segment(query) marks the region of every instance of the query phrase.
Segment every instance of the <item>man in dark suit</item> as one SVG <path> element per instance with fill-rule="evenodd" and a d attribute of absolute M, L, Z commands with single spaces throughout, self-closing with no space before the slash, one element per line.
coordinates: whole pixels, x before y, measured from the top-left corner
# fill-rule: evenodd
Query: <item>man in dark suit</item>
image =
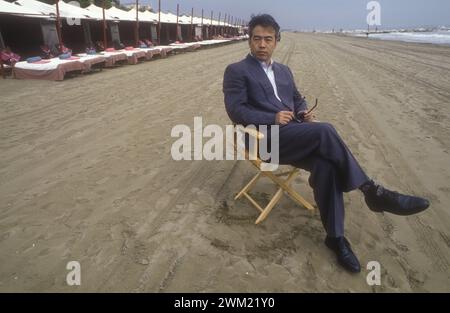
<path fill-rule="evenodd" d="M 227 67 L 224 76 L 223 87 L 226 110 L 233 123 L 244 125 L 279 125 L 279 164 L 290 164 L 310 172 L 309 184 L 313 189 L 315 200 L 319 208 L 322 222 L 327 233 L 325 244 L 336 253 L 339 263 L 351 272 L 360 272 L 360 264 L 344 234 L 344 211 L 343 192 L 359 189 L 364 193 L 366 203 L 371 210 L 378 212 L 384 211 L 400 215 L 411 215 L 425 210 L 429 205 L 428 200 L 391 191 L 377 184 L 366 175 L 344 142 L 331 124 L 315 121 L 313 112 L 307 112 L 307 103 L 296 87 L 293 75 L 289 68 L 272 60 L 272 55 L 280 38 L 280 27 L 270 15 L 263 14 L 253 17 L 249 24 L 249 38 L 250 54 L 243 60 Z"/>

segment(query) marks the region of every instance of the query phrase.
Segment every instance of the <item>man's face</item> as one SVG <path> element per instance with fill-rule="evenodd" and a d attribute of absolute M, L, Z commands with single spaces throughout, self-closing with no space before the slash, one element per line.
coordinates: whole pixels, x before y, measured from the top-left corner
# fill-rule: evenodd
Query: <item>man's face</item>
<path fill-rule="evenodd" d="M 252 54 L 260 61 L 269 62 L 276 47 L 277 43 L 275 30 L 271 27 L 265 27 L 258 25 L 253 29 L 252 36 L 249 42 L 250 49 Z"/>

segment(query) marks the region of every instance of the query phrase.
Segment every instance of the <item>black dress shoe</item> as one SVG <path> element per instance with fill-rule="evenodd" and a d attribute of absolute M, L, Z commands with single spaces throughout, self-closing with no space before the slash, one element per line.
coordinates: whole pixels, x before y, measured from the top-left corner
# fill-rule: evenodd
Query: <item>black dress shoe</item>
<path fill-rule="evenodd" d="M 351 245 L 350 244 L 345 237 L 341 237 L 333 238 L 327 236 L 325 240 L 326 246 L 336 253 L 338 261 L 345 269 L 353 273 L 357 273 L 361 271 L 360 263 L 355 255 L 351 249 Z"/>
<path fill-rule="evenodd" d="M 372 184 L 361 190 L 363 190 L 365 197 L 365 201 L 367 205 L 372 211 L 379 212 L 385 211 L 393 214 L 406 216 L 418 213 L 428 208 L 430 204 L 428 200 L 423 198 L 401 194 L 397 192 L 386 189 L 380 185 Z"/>

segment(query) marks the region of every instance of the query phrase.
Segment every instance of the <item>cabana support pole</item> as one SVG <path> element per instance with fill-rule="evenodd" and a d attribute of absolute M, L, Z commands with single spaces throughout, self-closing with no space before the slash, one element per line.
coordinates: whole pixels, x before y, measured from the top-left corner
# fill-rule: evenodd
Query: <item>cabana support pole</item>
<path fill-rule="evenodd" d="M 225 14 L 224 19 L 223 28 L 222 26 L 223 31 L 222 32 L 222 36 L 225 36 L 226 34 L 226 26 L 227 14 Z"/>
<path fill-rule="evenodd" d="M 234 25 L 233 27 L 234 23 L 234 16 L 231 16 L 230 23 L 229 27 L 231 35 L 234 36 Z"/>
<path fill-rule="evenodd" d="M 203 23 L 204 11 L 202 7 L 201 25 L 201 31 L 202 29 L 201 34 L 201 40 L 205 39 L 203 37 Z"/>
<path fill-rule="evenodd" d="M 138 11 L 139 0 L 136 0 L 136 17 L 135 34 L 135 47 L 138 47 L 139 39 L 139 22 L 138 15 L 139 9 Z"/>
<path fill-rule="evenodd" d="M 191 19 L 190 34 L 190 40 L 191 42 L 194 41 L 193 38 L 194 37 L 193 34 L 193 22 L 194 8 L 192 8 L 191 15 Z"/>
<path fill-rule="evenodd" d="M 158 9 L 158 45 L 162 44 L 161 43 L 160 37 L 161 35 L 161 0 L 159 0 L 158 3 L 159 8 Z"/>
<path fill-rule="evenodd" d="M 177 4 L 177 12 L 176 27 L 176 35 L 175 42 L 178 41 L 179 35 L 178 29 L 179 23 L 179 4 Z"/>
<path fill-rule="evenodd" d="M 59 7 L 59 0 L 56 0 L 56 16 L 57 14 L 56 21 L 57 33 L 59 45 L 58 50 L 60 52 L 62 52 L 62 47 L 63 41 L 62 43 L 61 26 L 60 16 Z M 50 49 L 52 48 L 50 47 L 49 47 Z"/>
<path fill-rule="evenodd" d="M 213 11 L 211 11 L 210 27 L 209 38 L 207 39 L 211 39 L 213 35 L 213 28 L 212 24 L 213 16 Z"/>
<path fill-rule="evenodd" d="M 102 1 L 102 6 L 103 24 L 103 39 L 104 49 L 108 48 L 107 47 L 107 24 L 105 16 L 105 0 Z"/>
<path fill-rule="evenodd" d="M 218 30 L 219 35 L 221 35 L 220 27 L 221 13 L 222 12 L 219 12 L 218 23 L 218 28 L 217 26 Z"/>

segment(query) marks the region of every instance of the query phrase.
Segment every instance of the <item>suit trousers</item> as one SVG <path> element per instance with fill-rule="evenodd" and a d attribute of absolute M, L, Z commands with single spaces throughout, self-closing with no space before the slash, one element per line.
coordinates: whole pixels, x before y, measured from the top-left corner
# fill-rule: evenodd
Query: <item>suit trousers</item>
<path fill-rule="evenodd" d="M 368 176 L 364 172 L 334 127 L 330 123 L 314 122 L 299 123 L 294 121 L 280 127 L 279 132 L 279 164 L 288 164 L 310 171 L 309 184 L 313 189 L 314 197 L 320 211 L 321 219 L 328 236 L 337 237 L 344 235 L 344 210 L 343 193 L 356 189 L 369 180 Z"/>

